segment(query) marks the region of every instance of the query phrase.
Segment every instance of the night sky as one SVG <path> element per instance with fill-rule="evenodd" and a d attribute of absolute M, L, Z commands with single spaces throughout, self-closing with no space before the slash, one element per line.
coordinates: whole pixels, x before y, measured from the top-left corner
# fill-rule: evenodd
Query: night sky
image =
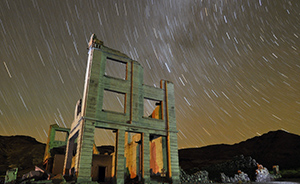
<path fill-rule="evenodd" d="M 132 0 L 121 1 L 105 0 L 68 1 L 64 0 L 39 1 L 35 0 L 0 0 L 0 135 L 27 135 L 35 137 L 38 141 L 46 142 L 49 126 L 55 123 L 63 127 L 70 127 L 73 119 L 76 102 L 82 97 L 87 57 L 87 45 L 92 32 L 109 47 L 121 51 L 140 63 L 144 69 L 144 84 L 159 87 L 160 79 L 170 80 L 175 84 L 176 112 L 179 148 L 194 147 L 223 143 L 230 144 L 237 143 L 261 134 L 280 129 L 299 135 L 300 131 L 300 0 L 187 0 L 164 0 L 160 1 Z M 114 103 L 108 105 L 119 105 L 115 98 Z M 120 72 L 118 67 L 116 73 Z"/>

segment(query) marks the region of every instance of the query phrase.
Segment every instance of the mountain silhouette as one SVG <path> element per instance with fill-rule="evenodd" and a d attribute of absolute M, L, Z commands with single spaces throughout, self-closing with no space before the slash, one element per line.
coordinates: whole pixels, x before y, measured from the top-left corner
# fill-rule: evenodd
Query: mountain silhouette
<path fill-rule="evenodd" d="M 195 168 L 204 168 L 211 165 L 220 163 L 225 162 L 230 160 L 234 157 L 240 155 L 249 156 L 255 159 L 256 161 L 269 169 L 271 169 L 273 165 L 279 165 L 280 169 L 293 169 L 300 168 L 300 136 L 298 135 L 289 133 L 281 130 L 271 131 L 265 134 L 261 135 L 233 145 L 222 144 L 206 146 L 205 147 L 197 148 L 179 149 L 179 160 L 181 168 L 185 170 L 189 170 Z"/>
<path fill-rule="evenodd" d="M 6 170 L 10 169 L 11 168 L 18 167 L 20 171 L 21 170 L 25 170 L 27 169 L 34 168 L 34 166 L 39 164 L 42 163 L 44 154 L 45 146 L 46 145 L 37 141 L 33 138 L 28 136 L 21 136 L 17 135 L 19 136 L 0 136 L 0 175 L 5 175 Z"/>
<path fill-rule="evenodd" d="M 197 148 L 179 149 L 179 159 L 180 167 L 185 170 L 190 170 L 194 168 L 200 169 L 212 165 L 228 161 L 239 155 L 250 156 L 256 160 L 256 161 L 269 169 L 271 169 L 273 165 L 279 165 L 281 169 L 295 169 L 300 168 L 300 136 L 280 130 L 276 131 L 272 131 L 236 144 L 230 145 L 223 144 L 213 145 Z M 38 142 L 34 138 L 27 136 L 0 136 L 0 175 L 5 175 L 5 173 L 9 168 L 18 167 L 20 172 L 22 170 L 34 169 L 34 166 L 42 163 L 45 149 L 45 144 Z M 108 149 L 113 152 L 113 146 L 111 149 L 109 146 L 103 151 Z"/>

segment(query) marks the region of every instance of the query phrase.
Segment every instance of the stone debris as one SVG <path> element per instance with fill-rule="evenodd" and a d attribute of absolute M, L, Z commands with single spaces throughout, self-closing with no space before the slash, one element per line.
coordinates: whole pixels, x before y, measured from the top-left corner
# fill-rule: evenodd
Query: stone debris
<path fill-rule="evenodd" d="M 24 182 L 26 183 L 28 181 L 35 181 L 46 180 L 48 179 L 48 175 L 47 174 L 42 172 L 43 171 L 39 171 L 33 170 L 35 171 L 31 171 L 23 175 L 21 180 L 24 184 Z"/>
<path fill-rule="evenodd" d="M 258 182 L 268 182 L 277 179 L 281 177 L 279 170 L 279 166 L 277 165 L 273 166 L 274 174 L 269 173 L 268 169 L 257 163 L 256 160 L 250 157 L 245 157 L 242 155 L 233 158 L 233 160 L 213 165 L 209 167 L 204 168 L 204 171 L 197 171 L 196 173 L 189 175 L 185 171 L 181 169 L 180 174 L 180 179 L 181 183 L 212 183 L 209 179 L 220 182 L 225 183 L 245 183 L 253 181 Z"/>
<path fill-rule="evenodd" d="M 248 174 L 243 172 L 239 170 L 237 175 L 236 173 L 234 176 L 235 177 L 229 177 L 224 174 L 225 173 L 221 173 L 221 177 L 222 183 L 234 183 L 239 182 L 237 183 L 244 182 L 250 182 L 250 177 L 249 179 Z"/>
<path fill-rule="evenodd" d="M 256 182 L 268 182 L 272 180 L 272 177 L 269 172 L 267 168 L 263 167 L 263 165 L 259 164 L 257 164 L 258 169 L 256 171 Z"/>
<path fill-rule="evenodd" d="M 209 172 L 209 175 L 210 179 L 217 181 L 221 181 L 223 179 L 220 179 L 220 173 L 224 173 L 226 175 L 230 177 L 234 177 L 238 170 L 244 171 L 242 172 L 247 173 L 250 180 L 254 181 L 256 176 L 255 173 L 255 169 L 257 168 L 257 164 L 256 160 L 248 156 L 249 157 L 245 157 L 242 155 L 241 155 L 234 157 L 232 160 L 217 164 L 202 168 Z"/>
<path fill-rule="evenodd" d="M 207 171 L 199 171 L 195 173 L 190 175 L 185 172 L 185 171 L 181 169 L 180 172 L 180 180 L 182 184 L 187 183 L 211 183 L 213 182 L 209 180 L 208 173 Z"/>

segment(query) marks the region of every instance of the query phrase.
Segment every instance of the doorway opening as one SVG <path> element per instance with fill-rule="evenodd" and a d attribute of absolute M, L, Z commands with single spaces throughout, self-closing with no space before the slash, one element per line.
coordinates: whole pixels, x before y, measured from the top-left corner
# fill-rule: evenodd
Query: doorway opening
<path fill-rule="evenodd" d="M 150 134 L 150 174 L 151 178 L 154 178 L 159 181 L 165 181 L 167 176 L 168 171 L 167 160 L 167 137 L 153 134 Z"/>
<path fill-rule="evenodd" d="M 126 132 L 125 135 L 125 152 L 126 170 L 126 174 L 125 172 L 127 182 L 141 181 L 142 175 L 142 165 L 141 167 L 142 161 L 142 144 L 141 135 L 140 133 L 130 132 Z"/>
<path fill-rule="evenodd" d="M 106 167 L 100 166 L 98 168 L 98 182 L 105 182 Z"/>
<path fill-rule="evenodd" d="M 92 169 L 92 181 L 103 182 L 112 182 L 114 175 L 115 152 L 115 142 L 116 136 L 113 130 L 106 129 L 100 128 L 95 127 L 94 136 L 93 152 Z"/>

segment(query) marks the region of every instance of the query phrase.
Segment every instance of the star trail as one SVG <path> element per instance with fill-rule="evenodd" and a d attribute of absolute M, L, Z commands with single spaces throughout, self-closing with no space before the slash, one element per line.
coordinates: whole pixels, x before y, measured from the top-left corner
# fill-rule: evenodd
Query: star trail
<path fill-rule="evenodd" d="M 109 47 L 121 51 L 140 63 L 144 69 L 144 84 L 158 87 L 161 79 L 171 80 L 175 85 L 176 114 L 179 148 L 196 147 L 219 143 L 233 144 L 270 131 L 280 129 L 300 135 L 300 0 L 188 0 L 136 1 L 138 0 L 115 1 L 77 0 L 73 1 L 59 0 L 45 1 L 31 0 L 17 1 L 0 0 L 0 135 L 29 135 L 42 142 L 46 142 L 49 125 L 56 123 L 63 127 L 70 127 L 74 116 L 75 103 L 82 97 L 87 57 L 87 47 L 90 35 L 93 33 Z M 111 105 L 122 105 L 119 99 L 115 99 Z M 123 68 L 114 68 L 116 73 L 120 73 Z"/>

